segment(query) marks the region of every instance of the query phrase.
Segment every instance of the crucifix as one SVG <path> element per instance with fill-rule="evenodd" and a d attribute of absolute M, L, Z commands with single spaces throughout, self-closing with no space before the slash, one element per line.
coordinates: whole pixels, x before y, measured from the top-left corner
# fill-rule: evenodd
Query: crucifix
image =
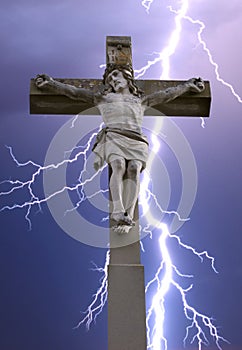
<path fill-rule="evenodd" d="M 140 262 L 140 251 L 138 209 L 139 179 L 140 172 L 145 168 L 148 155 L 148 140 L 142 132 L 142 122 L 144 114 L 148 115 L 152 107 L 167 116 L 189 116 L 208 117 L 211 103 L 209 82 L 205 82 L 200 78 L 193 78 L 187 81 L 173 81 L 135 80 L 132 65 L 131 38 L 124 36 L 120 37 L 108 36 L 106 43 L 106 68 L 102 79 L 54 79 L 45 74 L 41 74 L 31 80 L 30 101 L 30 114 L 77 114 L 95 106 L 103 118 L 105 126 L 98 134 L 93 149 L 95 156 L 94 167 L 96 171 L 103 166 L 104 162 L 108 163 L 110 171 L 109 187 L 110 191 L 110 262 L 108 272 L 108 350 L 146 350 L 146 322 L 144 280 L 144 269 Z"/>

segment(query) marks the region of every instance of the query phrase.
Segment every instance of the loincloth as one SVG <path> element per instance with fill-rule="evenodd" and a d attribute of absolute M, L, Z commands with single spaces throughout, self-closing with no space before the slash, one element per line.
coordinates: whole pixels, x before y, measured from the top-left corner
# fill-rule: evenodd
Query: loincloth
<path fill-rule="evenodd" d="M 92 150 L 101 160 L 101 167 L 105 161 L 110 164 L 110 156 L 112 156 L 112 160 L 114 160 L 116 154 L 117 158 L 122 157 L 127 160 L 138 160 L 142 162 L 142 168 L 145 169 L 148 156 L 148 142 L 146 136 L 137 132 L 131 130 L 110 128 L 103 128 L 97 135 L 96 140 Z"/>

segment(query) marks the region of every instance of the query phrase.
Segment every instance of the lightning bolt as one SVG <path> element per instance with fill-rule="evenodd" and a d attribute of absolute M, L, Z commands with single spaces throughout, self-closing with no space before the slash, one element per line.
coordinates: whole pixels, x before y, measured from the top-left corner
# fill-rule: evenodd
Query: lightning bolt
<path fill-rule="evenodd" d="M 14 163 L 19 167 L 27 167 L 31 166 L 35 169 L 29 179 L 25 181 L 17 180 L 5 180 L 0 183 L 0 185 L 9 186 L 7 190 L 0 192 L 0 197 L 8 196 L 20 191 L 27 191 L 29 198 L 28 200 L 22 203 L 17 203 L 10 205 L 6 205 L 0 208 L 0 212 L 7 210 L 22 209 L 26 209 L 25 219 L 27 220 L 29 231 L 33 227 L 30 219 L 31 209 L 36 206 L 41 210 L 41 205 L 48 202 L 51 199 L 67 190 L 72 192 L 74 191 L 78 194 L 79 200 L 74 208 L 78 208 L 80 205 L 86 198 L 83 193 L 84 186 L 93 181 L 96 176 L 101 173 L 105 166 L 100 169 L 91 176 L 86 178 L 83 182 L 82 178 L 83 174 L 86 170 L 87 158 L 87 152 L 90 150 L 92 142 L 97 133 L 93 133 L 89 139 L 86 145 L 75 148 L 71 151 L 66 152 L 71 152 L 77 149 L 82 148 L 72 158 L 64 159 L 60 162 L 56 164 L 52 164 L 45 166 L 36 163 L 31 160 L 24 162 L 19 162 L 14 153 L 12 147 L 6 146 Z M 56 169 L 65 165 L 74 163 L 80 160 L 82 158 L 84 161 L 84 166 L 79 176 L 77 184 L 70 186 L 64 186 L 55 192 L 41 198 L 35 194 L 34 186 L 38 178 L 42 175 L 44 171 L 50 171 Z M 101 123 L 99 130 L 101 129 L 102 125 Z"/>
<path fill-rule="evenodd" d="M 198 41 L 201 46 L 208 56 L 209 62 L 214 68 L 215 75 L 218 82 L 227 87 L 235 98 L 236 98 L 239 103 L 242 103 L 242 100 L 238 93 L 237 93 L 232 85 L 224 80 L 221 76 L 219 72 L 219 66 L 215 61 L 212 55 L 211 51 L 208 47 L 206 43 L 202 38 L 202 34 L 205 28 L 206 28 L 205 23 L 197 19 L 195 20 L 189 16 L 184 13 L 181 18 L 181 19 L 185 19 L 191 23 L 199 26 L 199 31 L 198 29 L 197 35 Z M 180 11 L 173 10 L 171 6 L 168 6 L 169 10 L 177 15 L 177 16 L 180 15 Z"/>
<path fill-rule="evenodd" d="M 242 103 L 242 99 L 238 93 L 234 89 L 233 85 L 226 81 L 222 78 L 219 72 L 219 66 L 214 59 L 212 54 L 205 41 L 202 37 L 203 32 L 206 27 L 204 22 L 198 19 L 194 20 L 192 17 L 187 15 L 189 7 L 189 0 L 181 0 L 181 6 L 179 10 L 174 10 L 171 6 L 167 6 L 170 12 L 175 14 L 174 22 L 175 20 L 175 27 L 169 37 L 168 41 L 168 45 L 160 52 L 156 53 L 158 56 L 153 60 L 148 61 L 146 65 L 139 69 L 135 71 L 137 79 L 141 77 L 146 73 L 149 68 L 157 63 L 160 63 L 162 68 L 162 73 L 159 79 L 168 79 L 170 76 L 170 58 L 176 51 L 177 46 L 180 41 L 180 39 L 182 28 L 182 20 L 186 20 L 194 25 L 198 25 L 199 29 L 197 33 L 198 42 L 206 53 L 208 57 L 209 62 L 214 68 L 214 70 L 217 81 L 229 89 L 232 94 L 237 100 L 240 103 Z M 143 0 L 141 5 L 145 8 L 147 13 L 149 13 L 150 8 L 154 0 Z M 201 127 L 205 129 L 205 120 L 201 116 Z"/>
<path fill-rule="evenodd" d="M 135 71 L 136 75 L 136 79 L 142 77 L 147 71 L 150 67 L 157 63 L 160 63 L 162 68 L 162 73 L 159 79 L 168 79 L 170 76 L 170 60 L 171 56 L 175 53 L 177 46 L 179 42 L 182 28 L 182 20 L 186 14 L 188 10 L 189 6 L 189 0 L 182 0 L 180 8 L 177 12 L 176 10 L 176 15 L 174 19 L 175 23 L 175 27 L 171 33 L 168 39 L 168 43 L 161 52 L 157 52 L 158 56 L 154 60 L 150 61 L 143 67 Z M 149 12 L 151 4 L 154 2 L 152 1 L 143 1 L 142 4 L 146 9 Z"/>
<path fill-rule="evenodd" d="M 147 13 L 149 13 L 150 8 L 153 2 L 153 0 L 143 0 L 142 2 L 142 6 L 145 8 Z"/>
<path fill-rule="evenodd" d="M 187 278 L 191 278 L 193 276 L 181 274 L 173 263 L 166 242 L 168 238 L 173 239 L 175 238 L 180 246 L 191 251 L 202 260 L 204 256 L 211 261 L 211 265 L 215 273 L 217 273 L 214 264 L 214 258 L 208 255 L 206 251 L 202 252 L 198 252 L 193 248 L 182 243 L 181 239 L 175 235 L 171 235 L 166 225 L 156 220 L 149 211 L 144 190 L 141 194 L 143 200 L 141 202 L 146 213 L 147 220 L 150 224 L 145 228 L 146 232 L 152 223 L 154 227 L 158 227 L 161 232 L 159 236 L 159 244 L 162 260 L 154 278 L 147 284 L 146 289 L 147 294 L 150 286 L 156 283 L 156 291 L 152 299 L 151 305 L 147 313 L 147 331 L 148 349 L 158 350 L 167 349 L 168 342 L 164 334 L 165 311 L 165 298 L 171 287 L 175 287 L 179 292 L 182 300 L 185 317 L 191 322 L 186 328 L 184 340 L 184 347 L 192 330 L 194 335 L 190 337 L 190 343 L 197 342 L 198 349 L 201 350 L 203 345 L 207 346 L 209 341 L 204 328 L 207 330 L 210 336 L 215 342 L 217 348 L 221 350 L 221 342 L 228 342 L 224 337 L 220 336 L 216 327 L 213 322 L 212 318 L 199 312 L 187 302 L 187 294 L 192 288 L 192 283 L 185 289 L 174 279 L 174 275 Z M 202 37 L 202 33 L 205 27 L 204 23 L 198 20 L 194 20 L 190 17 L 186 15 L 189 7 L 189 2 L 185 0 L 181 2 L 181 8 L 176 12 L 169 7 L 170 11 L 175 12 L 175 28 L 169 37 L 168 44 L 153 61 L 148 61 L 147 65 L 136 71 L 137 78 L 143 76 L 150 67 L 156 63 L 161 62 L 163 71 L 160 79 L 167 79 L 170 74 L 170 58 L 176 50 L 177 45 L 179 41 L 182 27 L 181 23 L 183 19 L 188 19 L 191 23 L 200 25 L 198 33 L 198 40 L 207 54 L 210 62 L 214 67 L 217 80 L 229 88 L 232 93 L 241 104 L 241 98 L 235 91 L 231 84 L 227 83 L 220 77 L 218 64 L 214 60 L 211 53 Z M 142 4 L 148 13 L 149 12 L 152 1 L 143 1 Z M 156 153 L 159 147 L 154 135 L 154 142 L 153 152 Z M 145 178 L 144 188 L 148 189 L 148 180 Z M 154 319 L 153 326 L 151 330 L 150 322 L 153 315 Z M 157 125 L 155 129 L 155 134 L 158 134 L 160 127 Z M 204 120 L 202 119 L 201 127 L 204 127 Z M 150 230 L 150 235 L 152 238 L 152 233 Z M 153 162 L 151 159 L 150 167 Z"/>
<path fill-rule="evenodd" d="M 94 267 L 93 271 L 97 271 L 101 273 L 102 275 L 100 281 L 100 286 L 94 295 L 92 302 L 89 305 L 87 309 L 84 313 L 86 314 L 79 322 L 76 326 L 75 329 L 80 327 L 83 324 L 87 325 L 86 326 L 87 330 L 89 330 L 91 325 L 94 321 L 95 324 L 97 318 L 101 313 L 106 303 L 107 299 L 108 274 L 108 267 L 110 259 L 110 251 L 108 250 L 106 254 L 106 257 L 104 267 L 97 267 L 94 262 L 95 269 Z"/>
<path fill-rule="evenodd" d="M 209 255 L 207 251 L 198 252 L 195 248 L 183 243 L 179 236 L 170 234 L 167 225 L 163 223 L 158 219 L 153 216 L 151 208 L 147 203 L 151 193 L 148 188 L 148 181 L 146 177 L 141 186 L 142 187 L 140 199 L 140 203 L 143 209 L 146 213 L 147 226 L 143 230 L 150 233 L 150 237 L 153 238 L 152 227 L 158 232 L 158 238 L 161 257 L 161 262 L 153 278 L 146 284 L 146 297 L 147 301 L 152 299 L 151 304 L 147 311 L 147 349 L 158 350 L 168 350 L 168 340 L 164 333 L 165 316 L 168 311 L 165 307 L 165 303 L 166 297 L 173 286 L 179 293 L 182 301 L 184 314 L 189 323 L 185 330 L 184 345 L 189 339 L 191 344 L 196 342 L 199 350 L 201 350 L 203 345 L 209 345 L 207 332 L 215 343 L 217 348 L 221 350 L 220 342 L 228 342 L 225 338 L 220 335 L 214 323 L 212 318 L 196 310 L 187 300 L 187 294 L 192 288 L 192 284 L 189 284 L 187 288 L 183 288 L 180 283 L 176 282 L 177 277 L 182 278 L 191 278 L 194 276 L 181 273 L 172 261 L 171 255 L 167 246 L 167 239 L 175 240 L 179 246 L 189 251 L 196 256 L 203 262 L 204 258 L 208 259 L 214 272 L 217 273 L 215 266 L 215 259 Z M 152 147 L 151 158 L 148 163 L 149 172 L 151 172 L 155 155 L 158 151 L 160 146 L 157 135 L 153 134 L 152 141 Z M 158 202 L 156 196 L 152 194 L 153 198 L 162 215 L 163 211 Z M 153 296 L 149 297 L 149 291 L 152 286 L 156 286 L 156 290 Z M 174 214 L 179 215 L 175 211 Z"/>
<path fill-rule="evenodd" d="M 176 239 L 179 245 L 189 250 L 203 261 L 204 256 L 205 257 L 210 260 L 213 270 L 217 273 L 214 264 L 214 258 L 208 255 L 207 251 L 199 252 L 182 242 L 178 236 L 170 234 L 166 224 L 159 223 L 158 230 L 161 231 L 159 238 L 159 244 L 162 260 L 153 279 L 149 281 L 146 287 L 147 296 L 150 288 L 154 283 L 156 286 L 156 292 L 152 298 L 151 305 L 147 312 L 147 336 L 148 344 L 147 349 L 159 350 L 168 348 L 168 341 L 164 334 L 164 327 L 166 310 L 165 305 L 166 296 L 173 286 L 179 292 L 183 305 L 183 310 L 186 318 L 189 322 L 189 324 L 186 328 L 184 339 L 184 347 L 189 338 L 191 344 L 197 342 L 198 349 L 201 350 L 203 345 L 209 346 L 207 331 L 211 338 L 215 341 L 217 348 L 221 350 L 221 342 L 229 343 L 224 337 L 220 336 L 212 318 L 196 310 L 187 300 L 187 293 L 192 289 L 193 285 L 189 284 L 187 288 L 183 288 L 180 283 L 176 282 L 177 277 L 188 278 L 192 278 L 192 275 L 182 274 L 173 263 L 167 245 L 167 239 Z M 152 317 L 154 317 L 153 326 L 151 326 L 152 322 Z"/>
<path fill-rule="evenodd" d="M 157 53 L 159 55 L 153 61 L 149 61 L 146 65 L 139 69 L 135 71 L 137 79 L 144 75 L 150 67 L 159 62 L 161 63 L 162 73 L 159 79 L 168 79 L 170 76 L 170 60 L 171 56 L 175 53 L 180 40 L 182 28 L 182 20 L 186 20 L 194 25 L 198 25 L 199 29 L 197 33 L 198 42 L 206 53 L 208 57 L 209 62 L 214 68 L 215 75 L 218 82 L 227 87 L 240 104 L 242 103 L 242 99 L 238 93 L 234 89 L 233 85 L 226 81 L 222 78 L 219 72 L 219 66 L 214 59 L 212 54 L 205 41 L 202 37 L 203 32 L 206 28 L 205 23 L 200 20 L 196 19 L 196 20 L 189 16 L 187 14 L 189 7 L 189 0 L 181 0 L 181 5 L 179 10 L 174 10 L 171 6 L 167 6 L 170 12 L 175 14 L 174 22 L 175 20 L 175 27 L 168 39 L 168 43 L 162 51 Z M 153 0 L 143 0 L 142 5 L 148 13 L 153 2 Z M 202 127 L 204 127 L 204 123 L 202 123 Z"/>

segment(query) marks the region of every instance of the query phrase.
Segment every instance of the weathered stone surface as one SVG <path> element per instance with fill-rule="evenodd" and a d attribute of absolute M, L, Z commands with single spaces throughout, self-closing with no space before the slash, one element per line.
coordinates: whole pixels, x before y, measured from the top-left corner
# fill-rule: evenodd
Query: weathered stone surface
<path fill-rule="evenodd" d="M 128 65 L 132 66 L 132 60 L 131 41 L 131 37 L 127 36 L 120 37 L 112 36 L 108 36 L 106 40 L 106 59 L 107 65 L 109 64 Z"/>
<path fill-rule="evenodd" d="M 144 282 L 144 269 L 142 265 L 128 264 L 130 265 L 109 265 L 108 272 L 109 277 L 108 292 L 109 301 L 111 301 L 108 314 L 108 350 L 147 350 L 146 335 L 146 316 Z"/>

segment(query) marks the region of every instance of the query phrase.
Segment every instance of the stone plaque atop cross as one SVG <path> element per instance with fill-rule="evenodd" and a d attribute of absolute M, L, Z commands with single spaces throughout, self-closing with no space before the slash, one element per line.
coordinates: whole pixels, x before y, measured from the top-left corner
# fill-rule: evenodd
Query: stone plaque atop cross
<path fill-rule="evenodd" d="M 102 79 L 54 79 L 45 74 L 40 74 L 31 80 L 30 99 L 30 114 L 78 114 L 92 107 L 101 114 L 105 127 L 98 133 L 93 149 L 95 155 L 94 168 L 98 171 L 106 162 L 110 169 L 110 177 L 109 186 L 112 205 L 110 207 L 110 222 L 111 230 L 110 241 L 111 253 L 109 269 L 108 286 L 109 303 L 108 310 L 109 333 L 108 338 L 109 350 L 146 350 L 144 279 L 143 268 L 140 264 L 139 227 L 137 201 L 139 193 L 139 177 L 141 171 L 145 168 L 148 156 L 148 141 L 142 130 L 142 123 L 144 115 L 152 114 L 151 110 L 156 109 L 164 116 L 185 116 L 208 117 L 211 103 L 209 82 L 197 77 L 184 81 L 135 80 L 132 64 L 131 38 L 124 36 L 120 37 L 108 36 L 106 43 L 106 68 Z"/>
<path fill-rule="evenodd" d="M 124 65 L 128 65 L 132 67 L 132 54 L 131 41 L 131 37 L 126 36 L 120 37 L 112 36 L 108 36 L 106 39 L 106 64 L 108 65 L 113 64 Z"/>

